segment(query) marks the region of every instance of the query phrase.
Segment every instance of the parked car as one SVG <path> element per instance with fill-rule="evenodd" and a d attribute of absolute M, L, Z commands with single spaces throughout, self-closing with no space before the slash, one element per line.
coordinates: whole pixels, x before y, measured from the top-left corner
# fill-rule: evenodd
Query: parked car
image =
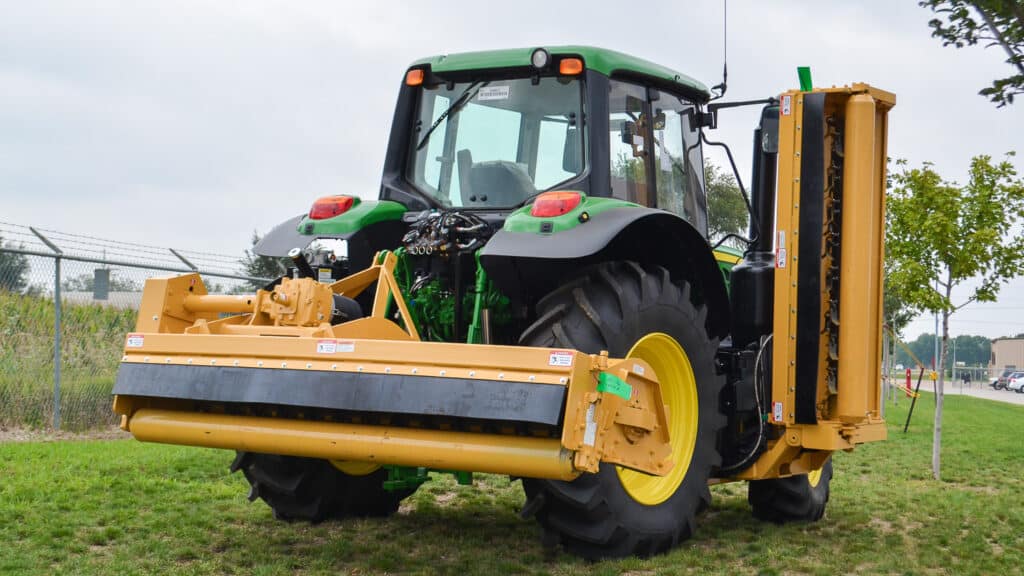
<path fill-rule="evenodd" d="M 1006 389 L 1015 391 L 1018 393 L 1024 393 L 1024 371 L 1017 371 L 1008 376 L 1007 380 Z"/>
<path fill-rule="evenodd" d="M 990 384 L 994 389 L 998 390 L 1002 389 L 1006 389 L 1007 385 L 1008 377 L 1012 374 L 1017 371 L 1015 368 L 1006 368 L 997 379 L 991 382 Z"/>

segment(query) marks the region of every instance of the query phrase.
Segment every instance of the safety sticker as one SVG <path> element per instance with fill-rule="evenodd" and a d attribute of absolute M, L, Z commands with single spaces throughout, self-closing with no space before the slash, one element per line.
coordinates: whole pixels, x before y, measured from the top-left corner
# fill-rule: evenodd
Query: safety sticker
<path fill-rule="evenodd" d="M 551 351 L 549 357 L 549 366 L 558 366 L 567 367 L 572 365 L 573 357 L 573 353 L 568 351 Z"/>
<path fill-rule="evenodd" d="M 595 446 L 596 438 L 597 425 L 595 416 L 596 408 L 595 404 L 591 403 L 588 408 L 586 414 L 586 422 L 583 441 L 584 444 L 590 446 Z"/>
<path fill-rule="evenodd" d="M 324 268 L 322 267 L 317 269 L 318 277 L 318 282 L 323 283 L 333 283 L 332 272 L 332 268 Z"/>
<path fill-rule="evenodd" d="M 504 85 L 502 86 L 487 86 L 480 88 L 476 99 L 480 101 L 499 100 L 505 100 L 509 98 L 510 94 L 510 85 Z"/>
<path fill-rule="evenodd" d="M 782 97 L 781 115 L 791 115 L 791 103 L 792 95 L 786 95 Z"/>
<path fill-rule="evenodd" d="M 331 354 L 338 353 L 353 352 L 356 344 L 352 341 L 348 340 L 321 339 L 317 341 L 317 354 Z"/>
<path fill-rule="evenodd" d="M 786 248 L 786 240 L 785 231 L 780 230 L 778 234 L 776 266 L 778 268 L 785 268 L 786 266 L 787 253 Z"/>
<path fill-rule="evenodd" d="M 131 333 L 127 335 L 126 342 L 126 348 L 139 348 L 143 347 L 144 343 L 144 335 L 135 333 Z"/>
<path fill-rule="evenodd" d="M 775 402 L 773 406 L 773 418 L 775 422 L 783 422 L 783 402 Z"/>
<path fill-rule="evenodd" d="M 644 376 L 645 375 L 645 371 L 644 367 L 638 364 L 633 364 L 632 371 L 636 374 L 640 376 Z"/>

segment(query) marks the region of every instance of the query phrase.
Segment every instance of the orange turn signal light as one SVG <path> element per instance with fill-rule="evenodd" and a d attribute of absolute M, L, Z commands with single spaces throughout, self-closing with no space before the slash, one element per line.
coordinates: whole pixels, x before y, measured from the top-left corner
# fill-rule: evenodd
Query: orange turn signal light
<path fill-rule="evenodd" d="M 583 63 L 581 59 L 577 58 L 563 58 L 559 63 L 559 73 L 563 75 L 575 75 L 580 74 L 583 70 Z"/>
<path fill-rule="evenodd" d="M 359 203 L 357 198 L 351 196 L 341 195 L 337 195 L 318 198 L 315 202 L 308 215 L 309 219 L 316 220 L 321 220 L 331 218 L 347 211 Z"/>
<path fill-rule="evenodd" d="M 407 85 L 412 86 L 418 86 L 422 84 L 424 80 L 424 69 L 410 69 L 407 73 L 405 81 Z"/>
<path fill-rule="evenodd" d="M 535 217 L 555 217 L 563 215 L 575 209 L 580 203 L 582 199 L 582 193 L 571 191 L 553 191 L 541 194 L 535 200 L 531 208 L 530 214 Z"/>

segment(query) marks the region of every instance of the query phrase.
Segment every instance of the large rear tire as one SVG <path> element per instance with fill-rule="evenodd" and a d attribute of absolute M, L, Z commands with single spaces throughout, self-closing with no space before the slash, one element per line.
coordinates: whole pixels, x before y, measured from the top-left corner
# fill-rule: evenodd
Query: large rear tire
<path fill-rule="evenodd" d="M 345 474 L 328 460 L 243 452 L 238 452 L 230 471 L 241 470 L 250 485 L 249 500 L 261 499 L 271 507 L 275 518 L 286 521 L 301 520 L 316 523 L 332 518 L 351 516 L 386 516 L 396 512 L 401 500 L 411 494 L 410 490 L 389 492 L 383 489 L 383 484 L 388 472 L 381 467 L 362 475 Z"/>
<path fill-rule="evenodd" d="M 723 380 L 714 367 L 717 342 L 708 336 L 705 325 L 706 309 L 691 301 L 689 285 L 674 285 L 664 267 L 644 268 L 632 262 L 604 264 L 542 299 L 537 306 L 538 320 L 523 333 L 519 343 L 529 346 L 576 349 L 593 354 L 606 349 L 612 357 L 638 356 L 648 361 L 657 373 L 669 408 L 673 455 L 678 473 L 659 478 L 603 464 L 597 474 L 585 474 L 571 482 L 536 479 L 523 479 L 527 500 L 523 514 L 534 514 L 544 530 L 544 543 L 564 546 L 569 552 L 589 559 L 660 554 L 693 535 L 697 514 L 711 503 L 707 482 L 711 469 L 722 461 L 716 450 L 716 434 L 725 422 L 718 409 L 718 398 Z"/>
<path fill-rule="evenodd" d="M 832 462 L 830 457 L 822 468 L 812 473 L 774 479 L 750 481 L 748 491 L 748 501 L 752 507 L 753 515 L 760 520 L 781 524 L 791 522 L 812 522 L 820 520 L 824 514 L 830 493 L 830 484 L 833 474 Z"/>

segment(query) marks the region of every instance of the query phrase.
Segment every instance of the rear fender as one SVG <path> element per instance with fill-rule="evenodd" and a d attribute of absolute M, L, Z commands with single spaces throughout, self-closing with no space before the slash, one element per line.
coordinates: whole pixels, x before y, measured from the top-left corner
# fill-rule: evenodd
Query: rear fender
<path fill-rule="evenodd" d="M 622 207 L 606 210 L 573 228 L 548 234 L 502 230 L 495 234 L 482 251 L 481 262 L 488 275 L 504 293 L 521 297 L 521 304 L 532 305 L 544 295 L 566 281 L 578 275 L 586 268 L 602 262 L 624 260 L 666 267 L 675 281 L 688 281 L 691 285 L 693 298 L 706 304 L 708 311 L 707 326 L 709 333 L 720 338 L 728 335 L 729 325 L 728 296 L 721 271 L 706 240 L 693 226 L 678 216 L 661 210 L 639 207 Z"/>

